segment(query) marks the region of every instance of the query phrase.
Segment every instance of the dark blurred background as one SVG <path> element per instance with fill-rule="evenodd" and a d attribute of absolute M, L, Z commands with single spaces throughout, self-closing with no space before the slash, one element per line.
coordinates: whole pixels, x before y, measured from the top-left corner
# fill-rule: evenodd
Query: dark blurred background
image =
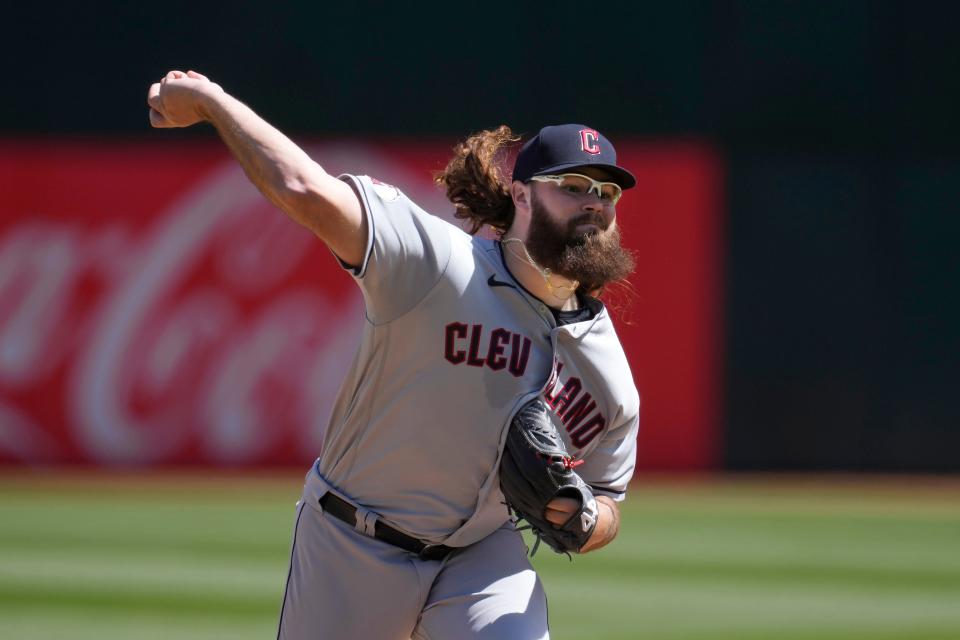
<path fill-rule="evenodd" d="M 723 159 L 726 227 L 724 380 L 722 465 L 731 469 L 824 469 L 910 471 L 960 471 L 960 351 L 956 187 L 960 180 L 960 4 L 881 1 L 870 2 L 482 3 L 168 3 L 24 4 L 9 8 L 0 49 L 7 64 L 0 90 L 0 135 L 6 139 L 149 137 L 144 100 L 147 86 L 172 68 L 201 70 L 280 127 L 299 136 L 451 139 L 504 122 L 525 133 L 559 121 L 586 122 L 610 135 L 655 141 L 689 139 L 712 146 Z M 187 138 L 211 134 L 192 130 L 170 134 Z"/>

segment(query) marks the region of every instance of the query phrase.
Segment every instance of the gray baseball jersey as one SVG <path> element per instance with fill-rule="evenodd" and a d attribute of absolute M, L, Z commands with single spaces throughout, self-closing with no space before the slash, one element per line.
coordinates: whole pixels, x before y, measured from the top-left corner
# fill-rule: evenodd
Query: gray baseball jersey
<path fill-rule="evenodd" d="M 509 419 L 527 401 L 541 393 L 553 410 L 553 418 L 572 455 L 585 461 L 577 470 L 597 493 L 621 500 L 634 468 L 639 401 L 626 358 L 606 309 L 597 301 L 592 319 L 558 327 L 551 310 L 521 287 L 506 268 L 500 243 L 471 235 L 419 208 L 394 187 L 364 176 L 341 176 L 356 190 L 369 226 L 366 260 L 352 272 L 365 298 L 366 318 L 361 344 L 335 403 L 317 469 L 329 485 L 379 516 L 384 522 L 423 540 L 453 546 L 471 545 L 496 531 L 508 519 L 496 473 Z"/>

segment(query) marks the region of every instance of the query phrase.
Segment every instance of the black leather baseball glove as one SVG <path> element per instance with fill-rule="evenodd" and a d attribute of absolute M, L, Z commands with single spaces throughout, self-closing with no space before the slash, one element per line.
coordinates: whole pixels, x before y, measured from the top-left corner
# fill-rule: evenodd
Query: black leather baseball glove
<path fill-rule="evenodd" d="M 567 453 L 562 439 L 551 421 L 546 404 L 540 397 L 528 403 L 517 413 L 508 429 L 508 434 L 500 468 L 501 489 L 508 506 L 517 517 L 527 521 L 537 540 L 532 553 L 535 553 L 541 540 L 559 553 L 579 552 L 594 530 L 597 520 L 597 504 L 591 490 L 573 469 L 582 461 L 574 461 Z M 563 526 L 556 526 L 545 518 L 546 505 L 556 497 L 567 497 L 578 500 L 580 507 Z"/>

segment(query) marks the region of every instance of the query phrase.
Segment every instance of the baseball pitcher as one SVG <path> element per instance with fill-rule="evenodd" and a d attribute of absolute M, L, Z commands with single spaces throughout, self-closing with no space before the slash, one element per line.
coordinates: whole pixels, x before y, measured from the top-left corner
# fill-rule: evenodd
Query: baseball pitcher
<path fill-rule="evenodd" d="M 200 73 L 172 71 L 148 89 L 149 119 L 158 129 L 210 122 L 253 182 L 274 205 L 322 240 L 362 292 L 366 310 L 361 343 L 334 406 L 320 457 L 308 472 L 296 515 L 288 578 L 280 615 L 278 638 L 462 639 L 467 638 L 548 639 L 547 599 L 518 528 L 530 527 L 538 539 L 561 553 L 587 553 L 607 545 L 618 533 L 619 509 L 633 470 L 640 400 L 608 311 L 597 297 L 606 285 L 629 276 L 634 264 L 620 243 L 615 207 L 624 190 L 635 185 L 634 176 L 617 164 L 614 146 L 594 128 L 576 124 L 545 127 L 521 147 L 510 177 L 499 167 L 506 148 L 518 141 L 507 127 L 476 133 L 461 144 L 438 180 L 472 235 L 422 210 L 395 187 L 363 175 L 333 176 L 276 129 Z M 495 241 L 475 234 L 483 227 L 494 230 Z"/>

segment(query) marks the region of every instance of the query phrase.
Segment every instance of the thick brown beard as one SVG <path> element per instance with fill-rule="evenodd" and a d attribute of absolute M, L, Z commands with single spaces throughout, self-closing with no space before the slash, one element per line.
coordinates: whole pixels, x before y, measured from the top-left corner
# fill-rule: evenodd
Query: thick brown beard
<path fill-rule="evenodd" d="M 596 233 L 578 234 L 575 227 L 585 223 L 595 223 L 603 230 L 604 223 L 595 216 L 586 214 L 570 220 L 565 228 L 553 221 L 535 194 L 531 194 L 531 224 L 526 246 L 532 257 L 540 266 L 566 278 L 578 280 L 582 291 L 593 294 L 609 283 L 625 279 L 633 272 L 635 264 L 632 255 L 621 246 L 621 235 L 616 227 Z"/>

